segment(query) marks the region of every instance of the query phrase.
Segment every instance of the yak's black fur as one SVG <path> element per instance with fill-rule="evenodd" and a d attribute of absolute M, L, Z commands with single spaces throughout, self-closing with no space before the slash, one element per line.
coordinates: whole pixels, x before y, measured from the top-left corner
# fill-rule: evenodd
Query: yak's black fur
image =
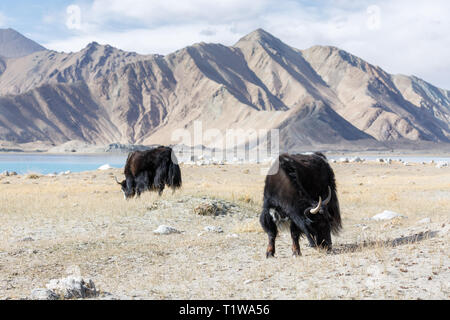
<path fill-rule="evenodd" d="M 281 219 L 290 222 L 290 229 L 293 242 L 293 251 L 295 255 L 301 255 L 298 240 L 300 236 L 305 235 L 311 246 L 320 246 L 330 249 L 332 245 L 331 233 L 338 234 L 341 228 L 341 220 L 334 173 L 325 156 L 320 152 L 310 155 L 298 155 L 281 154 L 274 166 L 279 166 L 277 173 L 266 177 L 264 193 L 263 209 L 260 218 L 261 225 L 269 237 L 269 245 L 267 249 L 267 256 L 273 256 L 275 252 L 275 239 L 278 233 L 277 224 Z M 317 206 L 320 197 L 324 200 L 328 195 L 328 186 L 331 190 L 331 199 L 328 205 L 322 205 L 318 214 L 312 215 L 309 210 Z"/>
<path fill-rule="evenodd" d="M 161 195 L 166 185 L 170 187 L 174 190 L 181 187 L 182 184 L 181 171 L 176 158 L 171 148 L 169 147 L 160 146 L 160 147 L 145 151 L 134 151 L 129 154 L 125 165 L 124 172 L 126 179 L 121 182 L 122 189 L 127 199 L 136 195 L 139 196 L 143 192 L 147 190 L 156 191 Z"/>

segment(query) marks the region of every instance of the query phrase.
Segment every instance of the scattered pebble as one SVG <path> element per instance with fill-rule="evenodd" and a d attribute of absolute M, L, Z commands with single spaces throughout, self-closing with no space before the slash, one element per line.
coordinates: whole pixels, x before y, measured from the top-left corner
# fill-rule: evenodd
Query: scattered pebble
<path fill-rule="evenodd" d="M 398 213 L 391 211 L 386 210 L 374 216 L 370 219 L 379 221 L 382 220 L 390 220 L 398 217 L 401 218 L 406 218 L 406 216 L 404 216 Z"/>
<path fill-rule="evenodd" d="M 181 233 L 180 231 L 172 227 L 164 225 L 162 225 L 157 228 L 157 229 L 153 231 L 153 233 L 158 234 L 168 234 L 177 233 Z"/>
<path fill-rule="evenodd" d="M 101 166 L 97 169 L 102 171 L 106 170 L 113 169 L 113 166 L 112 168 L 109 164 L 105 164 Z"/>
<path fill-rule="evenodd" d="M 51 291 L 58 296 L 65 299 L 82 298 L 87 298 L 94 297 L 98 295 L 94 282 L 90 279 L 84 279 L 80 276 L 68 276 L 67 278 L 57 279 L 53 279 L 46 285 L 47 289 Z"/>
<path fill-rule="evenodd" d="M 448 165 L 448 162 L 439 162 L 436 164 L 436 168 L 441 168 L 448 167 L 449 163 Z"/>
<path fill-rule="evenodd" d="M 49 289 L 39 288 L 37 289 L 32 290 L 30 298 L 33 300 L 57 300 L 61 297 Z"/>
<path fill-rule="evenodd" d="M 422 219 L 417 222 L 418 224 L 422 224 L 431 223 L 431 219 L 429 218 L 426 218 Z"/>
<path fill-rule="evenodd" d="M 233 234 L 229 234 L 225 237 L 230 238 L 238 238 L 238 235 L 234 233 Z"/>
<path fill-rule="evenodd" d="M 221 227 L 211 226 L 207 226 L 203 229 L 208 232 L 223 233 L 223 229 Z"/>

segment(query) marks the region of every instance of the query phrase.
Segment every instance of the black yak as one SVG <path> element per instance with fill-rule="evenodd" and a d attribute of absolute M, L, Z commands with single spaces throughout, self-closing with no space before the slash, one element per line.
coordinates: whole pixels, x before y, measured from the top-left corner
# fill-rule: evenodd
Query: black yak
<path fill-rule="evenodd" d="M 124 168 L 125 180 L 119 182 L 116 177 L 116 182 L 121 185 L 125 198 L 128 199 L 135 196 L 139 197 L 141 193 L 147 190 L 156 191 L 161 195 L 166 185 L 170 187 L 174 190 L 181 187 L 182 184 L 181 171 L 175 155 L 170 147 L 159 146 L 159 147 L 145 151 L 134 151 L 129 154 Z"/>
<path fill-rule="evenodd" d="M 281 154 L 270 171 L 277 174 L 267 175 L 265 182 L 263 208 L 260 218 L 260 222 L 264 230 L 268 234 L 269 242 L 266 253 L 267 258 L 275 255 L 275 239 L 278 233 L 278 227 L 288 223 L 293 243 L 292 249 L 294 256 L 301 256 L 299 237 L 305 235 L 312 247 L 321 247 L 331 250 L 332 244 L 331 233 L 336 235 L 342 227 L 334 173 L 325 156 L 318 152 L 310 155 L 296 154 L 298 155 Z M 272 171 L 277 168 L 275 166 L 279 166 L 277 171 Z"/>

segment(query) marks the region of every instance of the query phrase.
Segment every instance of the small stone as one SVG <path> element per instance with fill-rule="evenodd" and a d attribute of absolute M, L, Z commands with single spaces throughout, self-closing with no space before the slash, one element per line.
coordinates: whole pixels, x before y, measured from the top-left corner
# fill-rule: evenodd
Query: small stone
<path fill-rule="evenodd" d="M 447 167 L 449 166 L 448 162 L 438 162 L 436 166 L 436 168 L 442 168 Z"/>
<path fill-rule="evenodd" d="M 94 297 L 98 295 L 98 293 L 92 280 L 86 278 L 86 280 L 79 276 L 68 276 L 70 277 L 59 279 L 53 279 L 46 285 L 47 289 L 52 291 L 58 295 L 62 296 L 66 299 L 79 298 L 87 298 Z"/>
<path fill-rule="evenodd" d="M 157 229 L 153 231 L 153 233 L 158 234 L 166 234 L 164 235 L 175 233 L 180 233 L 180 231 L 172 227 L 164 225 L 162 225 L 157 228 Z"/>
<path fill-rule="evenodd" d="M 60 299 L 60 296 L 50 290 L 42 288 L 40 288 L 32 290 L 30 299 L 31 298 L 33 300 L 56 300 Z"/>
<path fill-rule="evenodd" d="M 422 219 L 417 222 L 418 224 L 422 224 L 431 223 L 431 219 L 429 218 L 426 218 Z"/>
<path fill-rule="evenodd" d="M 234 233 L 233 234 L 229 234 L 225 237 L 230 238 L 238 238 L 238 235 Z"/>
<path fill-rule="evenodd" d="M 221 227 L 211 226 L 207 226 L 203 229 L 208 232 L 223 233 L 223 229 Z"/>
<path fill-rule="evenodd" d="M 113 169 L 113 167 L 112 167 L 108 164 L 106 164 L 101 166 L 97 169 L 103 171 L 111 169 Z"/>
<path fill-rule="evenodd" d="M 406 217 L 398 213 L 386 210 L 385 211 L 372 217 L 372 218 L 370 219 L 379 221 L 382 220 L 390 220 L 398 217 L 399 218 L 404 218 Z"/>

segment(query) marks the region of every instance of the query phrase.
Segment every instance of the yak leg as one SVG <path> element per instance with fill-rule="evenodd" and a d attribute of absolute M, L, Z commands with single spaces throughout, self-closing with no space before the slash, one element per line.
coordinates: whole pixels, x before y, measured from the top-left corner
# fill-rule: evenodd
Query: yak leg
<path fill-rule="evenodd" d="M 301 230 L 294 224 L 296 223 L 291 222 L 290 226 L 290 230 L 292 239 L 292 251 L 294 256 L 300 256 L 302 255 L 300 249 L 299 243 L 299 239 L 301 232 Z"/>
<path fill-rule="evenodd" d="M 316 241 L 315 241 L 313 236 L 308 233 L 307 234 L 306 233 L 309 244 L 309 247 L 314 248 L 318 247 L 317 246 L 317 245 Z"/>
<path fill-rule="evenodd" d="M 268 246 L 266 252 L 266 256 L 267 258 L 274 257 L 275 253 L 275 240 L 278 232 L 277 227 L 269 213 L 269 209 L 267 205 L 265 204 L 262 212 L 260 216 L 260 221 L 261 225 L 266 233 L 268 234 Z"/>

